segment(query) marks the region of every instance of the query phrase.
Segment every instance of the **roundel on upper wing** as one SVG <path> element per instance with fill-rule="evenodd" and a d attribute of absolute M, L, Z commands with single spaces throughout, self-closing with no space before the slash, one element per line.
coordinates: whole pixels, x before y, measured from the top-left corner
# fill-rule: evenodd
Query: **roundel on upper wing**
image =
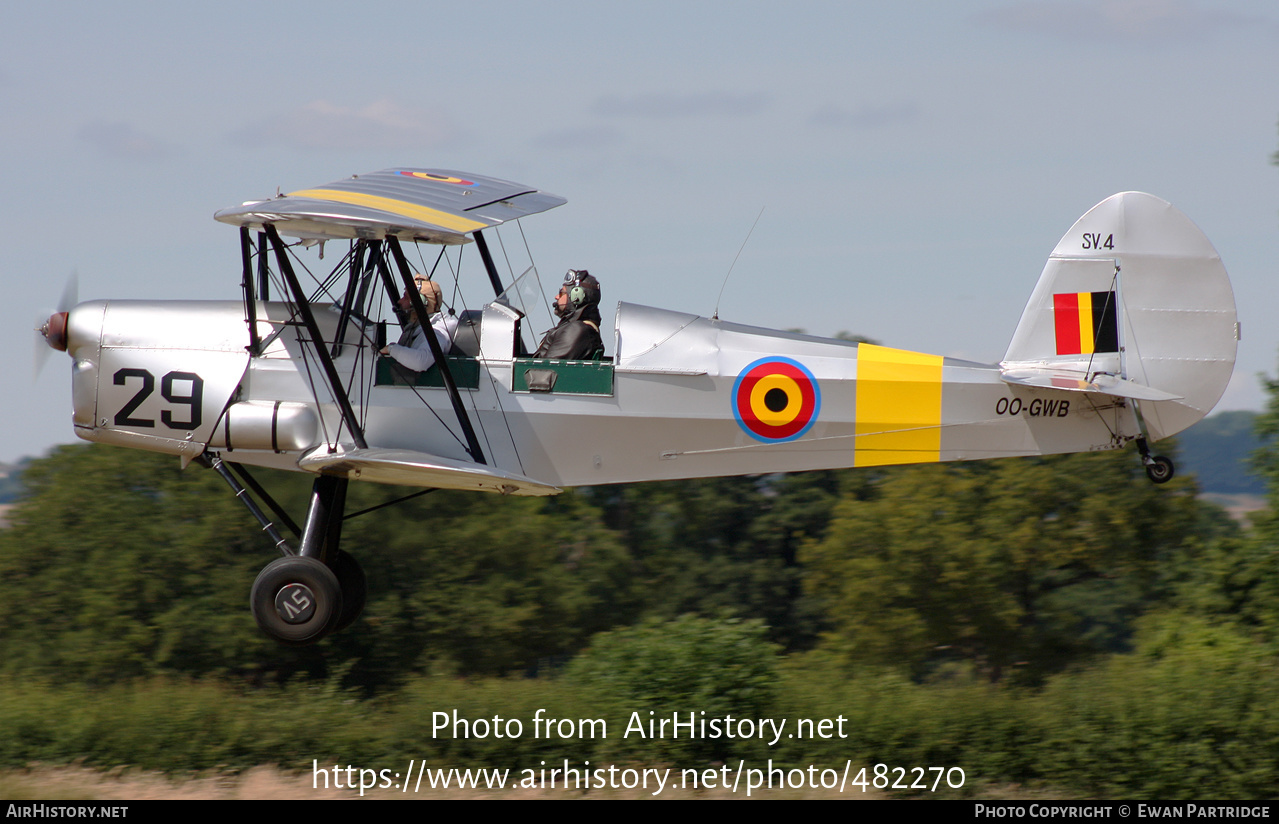
<path fill-rule="evenodd" d="M 474 182 L 460 178 L 436 174 L 428 172 L 422 172 L 402 170 L 399 174 L 405 176 L 415 177 L 432 181 L 465 186 L 474 186 Z"/>
<path fill-rule="evenodd" d="M 747 366 L 737 378 L 733 392 L 733 411 L 738 424 L 752 437 L 765 442 L 783 442 L 799 438 L 816 422 L 820 409 L 820 391 L 816 379 L 806 367 L 792 359 L 778 356 L 760 359 Z"/>

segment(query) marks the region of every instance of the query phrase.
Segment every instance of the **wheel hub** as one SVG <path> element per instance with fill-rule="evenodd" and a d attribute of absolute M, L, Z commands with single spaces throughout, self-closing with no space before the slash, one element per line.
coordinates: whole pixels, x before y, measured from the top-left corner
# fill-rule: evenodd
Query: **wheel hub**
<path fill-rule="evenodd" d="M 274 602 L 276 611 L 282 620 L 290 624 L 301 624 L 306 622 L 314 616 L 316 599 L 312 590 L 305 585 L 298 583 L 292 583 L 283 587 L 277 592 Z"/>

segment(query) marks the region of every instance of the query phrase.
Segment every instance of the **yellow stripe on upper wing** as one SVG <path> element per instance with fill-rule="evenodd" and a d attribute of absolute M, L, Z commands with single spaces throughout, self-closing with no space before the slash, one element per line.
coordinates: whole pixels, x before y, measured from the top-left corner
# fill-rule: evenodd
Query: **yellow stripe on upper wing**
<path fill-rule="evenodd" d="M 410 218 L 461 233 L 466 233 L 485 228 L 489 225 L 443 211 L 395 199 L 370 194 L 328 189 L 309 189 L 290 193 L 290 197 L 306 198 L 362 206 Z"/>
<path fill-rule="evenodd" d="M 871 345 L 863 343 L 858 348 L 855 411 L 856 416 L 854 465 L 858 467 L 921 462 L 940 461 L 943 357 Z"/>

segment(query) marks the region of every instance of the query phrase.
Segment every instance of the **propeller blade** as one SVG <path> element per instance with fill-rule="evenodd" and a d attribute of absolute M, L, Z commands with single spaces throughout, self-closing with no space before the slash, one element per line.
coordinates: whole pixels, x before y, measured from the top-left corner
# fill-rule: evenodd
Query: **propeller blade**
<path fill-rule="evenodd" d="M 37 318 L 34 327 L 33 356 L 33 383 L 37 381 L 50 354 L 53 350 L 48 344 L 42 332 L 43 324 L 47 322 L 47 318 Z"/>
<path fill-rule="evenodd" d="M 69 312 L 78 302 L 78 271 L 74 269 L 64 284 L 64 286 L 57 310 L 59 312 Z"/>
<path fill-rule="evenodd" d="M 65 352 L 66 344 L 66 327 L 67 313 L 78 303 L 78 272 L 73 270 L 65 282 L 57 309 L 54 313 L 37 319 L 34 326 L 35 336 L 33 351 L 33 382 L 38 379 L 48 359 L 50 353 L 54 348 Z"/>

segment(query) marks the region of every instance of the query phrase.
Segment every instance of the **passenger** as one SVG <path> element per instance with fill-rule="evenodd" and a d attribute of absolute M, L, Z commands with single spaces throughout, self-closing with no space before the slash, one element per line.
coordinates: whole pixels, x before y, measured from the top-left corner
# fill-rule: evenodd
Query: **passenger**
<path fill-rule="evenodd" d="M 600 330 L 601 317 L 598 307 L 601 295 L 599 282 L 585 270 L 569 270 L 557 296 L 554 309 L 561 320 L 557 326 L 548 331 L 535 354 L 535 358 L 574 360 L 592 359 L 604 352 Z"/>
<path fill-rule="evenodd" d="M 411 295 L 405 294 L 397 303 L 397 307 L 406 315 L 412 318 L 403 328 L 398 343 L 388 345 L 381 350 L 382 354 L 389 355 L 405 368 L 417 372 L 425 372 L 435 363 L 434 355 L 419 322 L 412 311 Z M 438 284 L 422 275 L 416 275 L 414 279 L 420 293 L 436 339 L 443 355 L 448 356 L 458 324 L 457 317 L 439 312 L 442 302 L 442 290 Z"/>

